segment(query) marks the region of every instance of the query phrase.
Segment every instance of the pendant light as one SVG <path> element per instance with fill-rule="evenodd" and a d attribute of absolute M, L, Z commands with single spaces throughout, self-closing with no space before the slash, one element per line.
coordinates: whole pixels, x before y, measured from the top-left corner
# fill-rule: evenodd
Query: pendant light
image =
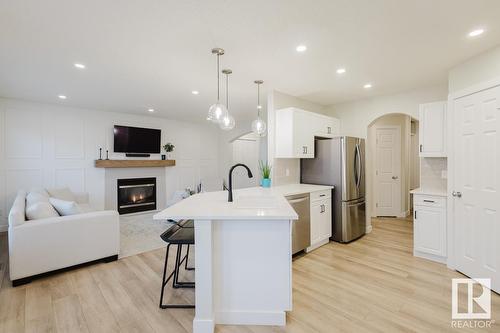
<path fill-rule="evenodd" d="M 231 73 L 232 75 L 232 70 L 228 69 L 224 69 L 223 71 L 222 69 L 222 73 L 226 75 L 226 114 L 221 120 L 219 124 L 220 124 L 220 128 L 224 130 L 230 130 L 234 128 L 235 126 L 235 122 L 234 117 L 232 117 L 229 113 L 229 106 L 228 99 L 229 101 L 228 94 L 228 78 Z"/>
<path fill-rule="evenodd" d="M 257 119 L 252 122 L 252 132 L 261 137 L 267 136 L 266 135 L 267 131 L 266 130 L 266 125 L 265 121 L 261 118 L 260 113 L 262 107 L 260 103 L 260 85 L 264 83 L 263 82 L 262 80 L 257 80 L 253 82 L 258 85 L 257 86 Z"/>
<path fill-rule="evenodd" d="M 227 109 L 220 101 L 220 56 L 224 55 L 224 51 L 221 47 L 212 49 L 212 54 L 215 54 L 217 59 L 217 99 L 216 103 L 210 106 L 207 117 L 207 120 L 211 121 L 214 123 L 219 123 L 227 114 Z"/>

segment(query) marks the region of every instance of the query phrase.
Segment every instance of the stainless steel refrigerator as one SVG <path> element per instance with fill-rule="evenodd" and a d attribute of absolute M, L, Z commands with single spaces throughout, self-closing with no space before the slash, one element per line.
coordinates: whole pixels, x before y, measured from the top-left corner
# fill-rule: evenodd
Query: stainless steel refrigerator
<path fill-rule="evenodd" d="M 331 139 L 315 139 L 315 159 L 301 159 L 301 183 L 328 185 L 334 185 L 332 200 L 333 213 L 332 218 L 332 240 L 340 242 L 349 242 L 360 237 L 365 234 L 366 226 L 365 183 L 365 139 L 344 136 Z"/>

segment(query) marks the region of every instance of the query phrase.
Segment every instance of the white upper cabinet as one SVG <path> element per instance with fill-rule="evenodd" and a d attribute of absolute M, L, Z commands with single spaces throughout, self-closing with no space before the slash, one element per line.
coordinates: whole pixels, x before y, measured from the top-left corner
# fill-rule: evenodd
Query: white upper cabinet
<path fill-rule="evenodd" d="M 339 120 L 337 119 L 295 108 L 287 108 L 276 111 L 276 158 L 314 158 L 314 137 L 332 137 L 339 134 Z"/>
<path fill-rule="evenodd" d="M 312 127 L 313 125 L 313 135 L 318 137 L 322 137 L 331 138 L 336 135 L 339 135 L 340 129 L 340 122 L 338 119 L 326 116 L 319 114 L 311 113 L 313 120 Z"/>
<path fill-rule="evenodd" d="M 439 102 L 424 104 L 420 105 L 419 116 L 420 114 L 419 135 L 419 141 L 420 157 L 446 157 L 446 140 L 447 114 L 447 104 L 444 100 L 443 102 Z"/>

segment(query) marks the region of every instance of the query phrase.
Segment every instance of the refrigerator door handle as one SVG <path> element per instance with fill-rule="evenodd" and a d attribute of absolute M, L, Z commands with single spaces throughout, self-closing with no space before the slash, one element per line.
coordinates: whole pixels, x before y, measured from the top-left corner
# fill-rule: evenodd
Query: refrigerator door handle
<path fill-rule="evenodd" d="M 361 154 L 359 144 L 356 144 L 355 149 L 355 174 L 356 186 L 358 191 L 361 183 L 361 175 L 362 167 L 361 162 L 362 164 L 361 158 Z"/>
<path fill-rule="evenodd" d="M 358 156 L 357 158 L 358 152 L 358 148 L 357 143 L 355 147 L 354 158 L 354 177 L 355 183 L 357 188 L 359 188 L 358 169 Z"/>
<path fill-rule="evenodd" d="M 357 186 L 359 191 L 359 189 L 361 184 L 363 171 L 363 160 L 361 154 L 361 149 L 359 144 L 357 144 L 358 154 L 357 154 L 359 161 L 359 166 L 358 181 L 358 185 Z"/>

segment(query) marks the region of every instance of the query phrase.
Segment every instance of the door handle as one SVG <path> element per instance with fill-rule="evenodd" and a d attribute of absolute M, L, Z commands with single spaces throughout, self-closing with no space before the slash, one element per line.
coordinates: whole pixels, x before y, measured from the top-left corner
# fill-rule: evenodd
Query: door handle
<path fill-rule="evenodd" d="M 392 176 L 393 181 L 394 180 L 397 180 L 398 178 L 398 176 Z"/>
<path fill-rule="evenodd" d="M 458 191 L 457 193 L 457 191 L 453 191 L 452 194 L 452 196 L 460 198 L 462 197 L 462 193 Z"/>

